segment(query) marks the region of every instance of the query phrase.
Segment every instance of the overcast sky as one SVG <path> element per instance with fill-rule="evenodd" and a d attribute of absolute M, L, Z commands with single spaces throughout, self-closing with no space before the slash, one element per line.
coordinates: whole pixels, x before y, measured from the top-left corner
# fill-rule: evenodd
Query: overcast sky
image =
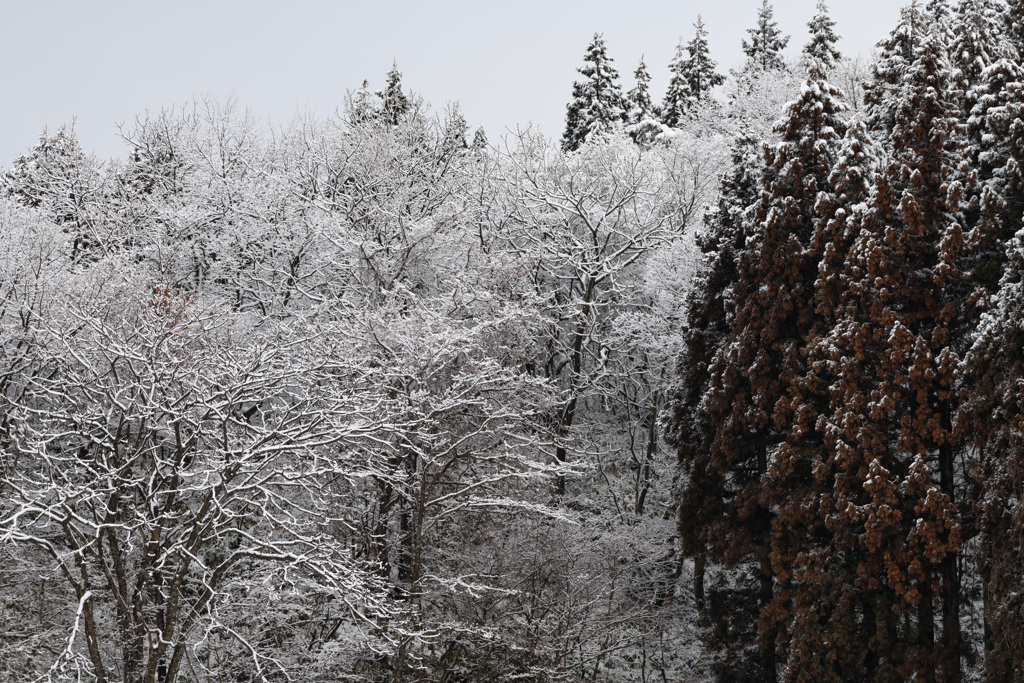
<path fill-rule="evenodd" d="M 451 0 L 442 2 L 209 0 L 178 0 L 158 3 L 139 0 L 9 0 L 0 27 L 0 166 L 6 166 L 33 145 L 45 125 L 52 131 L 75 117 L 77 134 L 86 149 L 104 159 L 125 154 L 115 124 L 132 121 L 137 114 L 186 103 L 199 94 L 222 99 L 232 95 L 254 114 L 279 126 L 299 113 L 330 114 L 365 77 L 378 90 L 393 60 L 397 60 L 406 87 L 422 95 L 440 113 L 446 102 L 458 100 L 471 127 L 484 126 L 493 141 L 507 128 L 532 123 L 553 138 L 561 135 L 566 102 L 585 48 L 595 32 L 603 33 L 626 90 L 632 86 L 632 73 L 642 53 L 653 77 L 652 94 L 659 101 L 667 83 L 667 67 L 680 37 L 690 40 L 697 15 L 701 13 L 710 35 L 711 50 L 722 72 L 742 62 L 740 42 L 754 22 L 762 0 L 591 0 L 587 1 L 519 0 L 515 3 Z M 829 4 L 847 54 L 864 54 L 895 25 L 901 3 L 891 0 L 832 0 Z M 813 16 L 816 0 L 775 0 L 775 17 L 791 39 L 789 53 L 796 54 L 807 39 L 806 22 Z"/>

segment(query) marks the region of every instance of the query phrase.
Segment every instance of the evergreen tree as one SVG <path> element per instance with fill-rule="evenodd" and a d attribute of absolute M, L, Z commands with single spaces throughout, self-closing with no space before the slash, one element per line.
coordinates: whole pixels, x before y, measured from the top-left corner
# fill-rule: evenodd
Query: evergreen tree
<path fill-rule="evenodd" d="M 385 90 L 376 93 L 381 100 L 381 110 L 384 121 L 389 125 L 398 125 L 411 107 L 409 97 L 402 91 L 402 73 L 398 70 L 396 61 L 386 76 Z"/>
<path fill-rule="evenodd" d="M 1024 60 L 1024 0 L 1007 0 L 1004 13 L 1005 31 L 1006 38 L 1016 51 L 1019 60 Z"/>
<path fill-rule="evenodd" d="M 993 0 L 961 0 L 952 21 L 952 30 L 953 40 L 950 50 L 953 66 L 957 70 L 961 89 L 966 101 L 962 107 L 964 120 L 970 112 L 977 100 L 975 90 L 981 84 L 983 75 L 987 68 L 1003 57 L 1003 32 L 1005 21 L 1000 3 Z"/>
<path fill-rule="evenodd" d="M 728 593 L 734 605 L 711 601 L 709 611 L 729 610 L 752 627 L 752 615 L 758 615 L 758 652 L 746 653 L 726 641 L 734 668 L 722 680 L 776 680 L 776 640 L 795 619 L 786 595 L 776 594 L 783 558 L 791 559 L 788 535 L 780 526 L 794 525 L 791 512 L 801 507 L 810 474 L 798 463 L 798 449 L 787 449 L 786 424 L 804 416 L 806 408 L 794 399 L 795 381 L 806 373 L 804 340 L 814 325 L 813 285 L 821 255 L 814 250 L 815 208 L 836 160 L 839 138 L 844 132 L 842 95 L 825 80 L 819 66 L 815 66 L 799 100 L 791 104 L 776 131 L 782 140 L 766 157 L 760 195 L 744 224 L 727 305 L 733 310 L 730 328 L 706 370 L 705 390 L 699 404 L 707 435 L 679 451 L 691 487 L 699 487 L 691 494 L 683 493 L 685 523 L 704 524 L 708 520 L 699 512 L 717 508 L 721 517 L 712 528 L 715 555 L 728 567 L 741 567 L 743 579 L 733 579 Z M 695 512 L 687 505 L 688 495 L 710 497 L 711 501 Z M 733 637 L 749 632 L 733 627 Z"/>
<path fill-rule="evenodd" d="M 565 151 L 573 151 L 593 135 L 612 131 L 626 122 L 627 106 L 618 81 L 618 72 L 612 65 L 613 60 L 607 55 L 605 42 L 601 34 L 595 34 L 593 40 L 587 48 L 584 58 L 584 65 L 577 70 L 586 80 L 573 82 L 573 99 L 567 106 L 567 124 L 562 140 L 562 146 Z"/>
<path fill-rule="evenodd" d="M 747 55 L 749 63 L 763 70 L 784 69 L 785 63 L 782 54 L 790 39 L 788 36 L 783 37 L 777 23 L 773 19 L 773 6 L 769 4 L 768 0 L 763 0 L 762 8 L 758 12 L 757 26 L 746 30 L 750 36 L 750 41 L 742 40 L 743 51 Z"/>
<path fill-rule="evenodd" d="M 103 180 L 98 164 L 83 151 L 73 126 L 62 126 L 52 137 L 44 130 L 38 142 L 29 153 L 18 158 L 0 178 L 0 195 L 7 195 L 22 205 L 42 209 L 66 232 L 74 235 L 72 259 L 93 258 L 113 247 L 101 236 L 104 208 L 99 200 L 104 191 Z"/>
<path fill-rule="evenodd" d="M 977 215 L 968 237 L 972 280 L 978 289 L 977 304 L 982 307 L 989 294 L 994 293 L 1001 279 L 1006 246 L 1024 219 L 1024 179 L 1021 168 L 1024 163 L 1024 93 L 1024 68 L 1016 60 L 1003 58 L 985 70 L 982 83 L 974 90 L 975 104 L 968 119 L 969 159 L 979 182 L 972 187 L 970 211 Z"/>
<path fill-rule="evenodd" d="M 843 56 L 836 47 L 839 37 L 835 32 L 836 22 L 830 18 L 825 0 L 818 0 L 817 7 L 817 12 L 813 19 L 808 24 L 812 38 L 803 50 L 804 55 L 813 60 L 818 60 L 826 70 L 833 69 Z"/>
<path fill-rule="evenodd" d="M 481 126 L 476 129 L 474 133 L 470 148 L 475 151 L 479 151 L 486 150 L 490 144 L 484 128 Z"/>
<path fill-rule="evenodd" d="M 677 46 L 675 55 L 668 67 L 671 75 L 669 85 L 661 109 L 661 122 L 668 127 L 677 127 L 684 117 L 689 107 L 691 96 L 685 70 L 686 59 L 682 39 Z"/>
<path fill-rule="evenodd" d="M 627 99 L 631 123 L 635 124 L 657 116 L 650 97 L 649 86 L 651 78 L 642 56 L 639 64 L 634 73 L 635 85 L 627 94 Z"/>
<path fill-rule="evenodd" d="M 1024 580 L 1021 502 L 1024 498 L 1020 474 L 1024 461 L 1021 435 L 1024 410 L 1021 394 L 1024 361 L 1020 322 L 1024 308 L 1021 283 L 1024 261 L 1024 159 L 1024 69 L 1016 60 L 1004 58 L 986 70 L 969 124 L 981 142 L 978 169 L 981 179 L 980 218 L 968 237 L 971 271 L 978 306 L 989 311 L 981 320 L 974 344 L 965 361 L 964 402 L 957 419 L 958 435 L 969 439 L 980 453 L 981 513 L 978 566 L 984 587 L 984 654 L 986 682 L 1013 680 L 1024 668 L 1024 615 L 1018 595 Z"/>
<path fill-rule="evenodd" d="M 833 445 L 835 492 L 824 511 L 838 542 L 853 550 L 841 556 L 856 563 L 857 585 L 871 601 L 866 627 L 877 640 L 870 659 L 871 680 L 891 680 L 894 667 L 903 680 L 918 675 L 920 680 L 958 680 L 961 674 L 960 589 L 957 562 L 965 536 L 962 493 L 957 491 L 957 472 L 969 469 L 951 431 L 959 347 L 963 342 L 963 303 L 966 285 L 961 265 L 964 238 L 959 213 L 961 198 L 960 160 L 962 152 L 954 78 L 940 30 L 920 41 L 894 113 L 891 155 L 877 179 L 868 213 L 863 214 L 843 275 L 844 299 L 826 352 L 833 397 L 822 430 Z M 939 637 L 934 633 L 938 606 L 941 629 Z"/>
<path fill-rule="evenodd" d="M 894 125 L 897 105 L 902 96 L 900 92 L 907 74 L 914 61 L 917 50 L 928 31 L 929 20 L 916 1 L 902 8 L 899 21 L 888 37 L 877 44 L 878 56 L 871 68 L 871 75 L 864 87 L 868 126 L 875 139 L 885 144 Z"/>
<path fill-rule="evenodd" d="M 705 590 L 707 566 L 734 566 L 745 559 L 745 552 L 734 552 L 738 530 L 745 524 L 742 510 L 735 503 L 736 495 L 754 482 L 755 474 L 730 473 L 712 447 L 715 436 L 712 416 L 705 398 L 710 388 L 712 368 L 721 361 L 727 349 L 735 317 L 735 302 L 730 294 L 738 278 L 737 261 L 751 230 L 752 212 L 761 190 L 762 145 L 750 135 L 742 132 L 733 144 L 731 169 L 722 179 L 717 207 L 706 216 L 698 243 L 703 257 L 686 307 L 686 321 L 682 330 L 685 350 L 679 364 L 679 381 L 672 405 L 672 417 L 668 436 L 677 450 L 682 484 L 677 502 L 678 524 L 684 554 L 694 560 L 694 593 L 699 613 L 707 626 L 702 635 L 707 652 L 715 653 L 713 667 L 717 681 L 759 681 L 764 669 L 756 643 L 758 618 L 761 605 L 761 585 L 720 576 Z"/>
<path fill-rule="evenodd" d="M 696 31 L 694 38 L 687 45 L 688 58 L 681 64 L 681 72 L 686 83 L 689 96 L 692 102 L 696 103 L 708 98 L 713 88 L 722 85 L 725 81 L 725 76 L 716 72 L 716 63 L 711 59 L 708 41 L 708 33 L 701 18 L 698 14 L 698 20 L 694 26 Z"/>
<path fill-rule="evenodd" d="M 829 179 L 830 189 L 819 196 L 813 249 L 821 255 L 814 287 L 815 322 L 807 336 L 807 370 L 793 388 L 803 404 L 789 432 L 786 449 L 797 454 L 793 464 L 803 463 L 804 483 L 782 478 L 775 485 L 796 484 L 798 493 L 779 513 L 779 532 L 785 519 L 802 533 L 789 535 L 791 548 L 778 556 L 784 563 L 779 617 L 791 619 L 790 669 L 801 672 L 802 680 L 871 681 L 898 680 L 899 651 L 892 634 L 896 620 L 891 608 L 895 601 L 893 591 L 876 581 L 867 581 L 859 574 L 865 555 L 860 542 L 859 515 L 874 502 L 863 496 L 853 497 L 854 483 L 870 477 L 869 467 L 843 448 L 838 435 L 858 430 L 865 410 L 858 409 L 837 425 L 835 416 L 854 387 L 867 391 L 856 349 L 848 343 L 863 322 L 849 319 L 859 290 L 852 290 L 849 264 L 855 239 L 870 222 L 869 202 L 881 156 L 861 118 L 852 121 Z M 784 500 L 788 495 L 784 489 L 777 494 Z"/>
<path fill-rule="evenodd" d="M 928 0 L 925 10 L 931 21 L 942 21 L 948 19 L 950 15 L 950 10 L 948 4 L 948 0 Z"/>
<path fill-rule="evenodd" d="M 825 544 L 826 530 L 803 525 L 812 483 L 811 471 L 823 458 L 820 435 L 814 434 L 815 397 L 800 380 L 806 375 L 806 339 L 818 327 L 814 285 L 823 254 L 816 248 L 820 197 L 831 189 L 829 182 L 844 131 L 842 94 L 827 81 L 819 65 L 814 64 L 799 98 L 788 106 L 775 131 L 781 136 L 768 160 L 762 197 L 755 214 L 756 230 L 749 236 L 738 266 L 739 278 L 734 288 L 737 306 L 732 349 L 719 377 L 712 379 L 731 400 L 716 432 L 717 448 L 729 453 L 743 467 L 755 467 L 762 475 L 751 491 L 752 520 L 770 521 L 769 543 L 774 594 L 763 593 L 772 602 L 762 605 L 759 642 L 767 653 L 778 643 L 786 654 L 786 643 L 802 641 L 821 629 L 813 626 L 815 614 L 799 603 L 800 583 L 788 570 L 798 557 Z M 796 647 L 793 662 L 801 663 L 805 652 Z"/>
<path fill-rule="evenodd" d="M 1008 246 L 1005 272 L 992 310 L 984 316 L 975 342 L 966 359 L 965 385 L 971 388 L 958 421 L 963 432 L 970 435 L 982 458 L 981 472 L 984 489 L 981 498 L 981 530 L 978 567 L 984 584 L 984 680 L 990 683 L 1019 680 L 1024 667 L 1024 608 L 1021 591 L 1024 581 L 1024 421 L 1024 330 L 1020 322 L 1024 319 L 1024 230 L 1020 230 Z"/>
<path fill-rule="evenodd" d="M 357 124 L 375 120 L 381 115 L 381 100 L 379 94 L 371 92 L 369 88 L 369 80 L 364 80 L 361 87 L 351 96 L 349 106 L 351 119 L 353 123 Z"/>

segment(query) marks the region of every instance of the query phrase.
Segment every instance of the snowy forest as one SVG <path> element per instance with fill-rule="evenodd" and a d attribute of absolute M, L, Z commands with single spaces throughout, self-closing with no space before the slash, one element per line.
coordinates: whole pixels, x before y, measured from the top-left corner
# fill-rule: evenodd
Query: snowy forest
<path fill-rule="evenodd" d="M 353 88 L 332 117 L 305 116 L 275 128 L 230 100 L 199 99 L 122 125 L 125 156 L 102 162 L 84 151 L 69 123 L 0 170 L 0 681 L 13 683 L 478 682 L 571 683 L 1024 682 L 1024 0 L 914 0 L 869 56 L 843 55 L 824 0 L 801 36 L 784 36 L 764 0 L 743 40 L 745 63 L 719 68 L 700 17 L 677 47 L 664 97 L 652 93 L 646 63 L 622 79 L 601 33 L 585 48 L 558 141 L 527 127 L 489 138 L 452 103 L 434 112 L 393 67 L 379 88 Z M 796 59 L 783 56 L 789 42 L 804 46 Z"/>

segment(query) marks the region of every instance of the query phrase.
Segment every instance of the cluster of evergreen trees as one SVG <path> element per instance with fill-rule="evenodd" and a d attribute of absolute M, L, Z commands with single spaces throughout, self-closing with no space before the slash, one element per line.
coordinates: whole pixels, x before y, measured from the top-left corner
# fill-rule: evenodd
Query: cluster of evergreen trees
<path fill-rule="evenodd" d="M 708 215 L 701 245 L 706 257 L 694 284 L 683 329 L 685 344 L 670 424 L 681 470 L 678 516 L 685 554 L 694 560 L 694 592 L 719 680 L 956 681 L 980 669 L 989 681 L 1019 680 L 1024 667 L 1024 477 L 1024 287 L 1024 173 L 1024 2 L 962 0 L 952 9 L 940 0 L 904 8 L 898 25 L 883 42 L 866 89 L 866 110 L 852 115 L 828 77 L 835 41 L 812 41 L 806 85 L 779 122 L 772 141 L 739 135 L 717 207 Z M 752 33 L 747 53 L 777 43 L 777 36 Z M 830 33 L 832 25 L 818 17 L 815 35 Z"/>
<path fill-rule="evenodd" d="M 635 86 L 624 96 L 602 34 L 596 34 L 585 52 L 584 65 L 578 69 L 584 80 L 574 82 L 571 102 L 567 106 L 566 128 L 562 138 L 562 149 L 572 152 L 592 136 L 624 128 L 637 140 L 650 140 L 659 126 L 670 129 L 680 126 L 688 114 L 708 103 L 715 88 L 724 84 L 727 77 L 717 72 L 717 63 L 711 58 L 707 29 L 698 15 L 693 39 L 684 45 L 681 39 L 669 65 L 670 81 L 661 105 L 653 104 L 649 90 L 650 75 L 642 57 L 634 74 Z M 773 6 L 764 0 L 755 26 L 747 30 L 750 40 L 743 40 L 742 47 L 747 59 L 744 69 L 765 72 L 785 70 L 786 64 L 782 53 L 789 41 L 773 19 Z M 824 0 L 819 0 L 815 17 L 809 24 L 812 38 L 802 51 L 806 58 L 817 60 L 826 68 L 834 67 L 842 57 L 835 46 L 838 39 Z"/>

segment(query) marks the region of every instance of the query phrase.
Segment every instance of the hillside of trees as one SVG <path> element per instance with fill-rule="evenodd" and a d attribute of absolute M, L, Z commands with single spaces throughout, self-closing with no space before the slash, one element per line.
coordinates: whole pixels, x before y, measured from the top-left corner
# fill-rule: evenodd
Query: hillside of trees
<path fill-rule="evenodd" d="M 68 683 L 360 682 L 693 683 L 1024 681 L 1024 0 L 933 0 L 910 3 L 870 58 L 845 56 L 823 0 L 802 36 L 783 36 L 764 0 L 743 43 L 745 63 L 720 71 L 700 17 L 675 52 L 664 97 L 654 95 L 643 59 L 625 85 L 600 33 L 585 48 L 559 141 L 525 128 L 493 140 L 451 104 L 435 114 L 393 67 L 379 92 L 364 81 L 332 115 L 273 129 L 231 101 L 200 100 L 123 125 L 126 156 L 104 163 L 84 152 L 71 125 L 50 133 L 0 172 L 0 681 Z M 804 46 L 795 60 L 783 56 L 790 41 Z"/>

